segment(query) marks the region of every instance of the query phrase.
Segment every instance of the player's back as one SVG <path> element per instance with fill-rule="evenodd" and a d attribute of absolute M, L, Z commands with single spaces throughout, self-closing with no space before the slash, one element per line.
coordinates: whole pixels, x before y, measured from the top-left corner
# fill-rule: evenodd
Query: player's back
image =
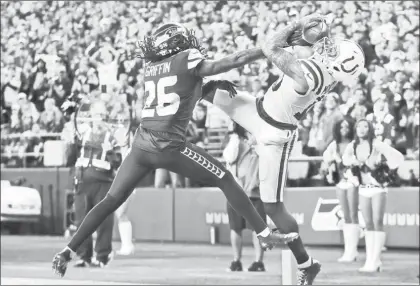
<path fill-rule="evenodd" d="M 165 132 L 184 137 L 186 132 L 187 127 L 196 103 L 201 96 L 202 78 L 196 75 L 196 69 L 199 64 L 205 57 L 196 49 L 190 49 L 178 53 L 159 62 L 153 62 L 146 64 L 144 80 L 145 82 L 145 94 L 146 100 L 142 115 L 141 127 L 151 131 Z"/>
<path fill-rule="evenodd" d="M 296 91 L 293 87 L 293 79 L 285 75 L 279 77 L 279 78 L 269 89 L 264 96 L 263 107 L 266 113 L 278 122 L 284 123 L 295 126 L 304 118 L 307 112 L 311 110 L 315 103 L 323 99 L 326 94 L 334 87 L 336 83 L 323 64 L 312 59 L 299 60 L 308 83 L 309 89 L 306 94 L 302 94 Z"/>

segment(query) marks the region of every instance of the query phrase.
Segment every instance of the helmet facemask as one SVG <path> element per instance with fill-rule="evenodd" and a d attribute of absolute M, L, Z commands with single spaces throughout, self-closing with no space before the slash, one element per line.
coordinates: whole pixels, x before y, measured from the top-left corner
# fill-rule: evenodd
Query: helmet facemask
<path fill-rule="evenodd" d="M 314 51 L 314 57 L 320 60 L 321 61 L 328 67 L 330 62 L 334 61 L 339 56 L 339 52 L 338 47 L 335 42 L 332 38 L 325 37 L 315 43 L 312 48 Z"/>

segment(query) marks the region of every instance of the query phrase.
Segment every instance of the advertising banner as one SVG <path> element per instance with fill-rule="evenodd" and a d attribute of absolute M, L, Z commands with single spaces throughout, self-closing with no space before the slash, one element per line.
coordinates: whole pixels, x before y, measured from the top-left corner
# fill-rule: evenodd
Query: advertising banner
<path fill-rule="evenodd" d="M 298 222 L 301 236 L 306 244 L 313 245 L 343 245 L 342 234 L 340 230 L 343 223 L 341 209 L 337 200 L 334 188 L 290 188 L 286 193 L 285 199 L 288 209 Z M 228 217 L 226 211 L 226 200 L 222 192 L 217 189 L 207 188 L 209 189 L 180 189 L 176 191 L 175 202 L 175 237 L 176 241 L 210 242 L 210 226 L 215 226 L 218 243 L 229 243 L 229 232 Z M 402 188 L 400 189 L 389 189 L 388 200 L 384 221 L 387 238 L 386 244 L 388 247 L 419 248 L 419 188 Z M 361 238 L 363 238 L 364 222 L 360 212 Z M 251 244 L 251 235 L 244 235 L 245 243 Z M 364 245 L 364 240 L 360 239 L 360 245 Z"/>

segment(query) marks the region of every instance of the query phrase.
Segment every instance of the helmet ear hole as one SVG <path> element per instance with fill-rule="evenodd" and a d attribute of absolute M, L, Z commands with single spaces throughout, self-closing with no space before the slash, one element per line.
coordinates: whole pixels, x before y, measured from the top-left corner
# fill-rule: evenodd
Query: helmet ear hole
<path fill-rule="evenodd" d="M 341 70 L 337 69 L 339 68 L 335 66 L 332 68 L 338 72 Z"/>

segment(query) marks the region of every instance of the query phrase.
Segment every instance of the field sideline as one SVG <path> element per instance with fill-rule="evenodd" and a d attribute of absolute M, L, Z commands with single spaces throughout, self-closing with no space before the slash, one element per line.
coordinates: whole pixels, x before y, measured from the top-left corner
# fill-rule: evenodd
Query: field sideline
<path fill-rule="evenodd" d="M 53 275 L 51 268 L 51 262 L 53 255 L 65 245 L 65 240 L 60 237 L 8 236 L 1 236 L 1 285 L 8 285 L 147 285 L 153 284 L 158 285 L 179 284 L 188 285 L 224 285 L 228 284 L 243 285 L 281 285 L 281 262 L 279 250 L 274 250 L 267 253 L 265 261 L 267 273 L 230 273 L 226 271 L 231 261 L 231 251 L 230 246 L 170 243 L 136 243 L 136 252 L 133 256 L 125 257 L 116 257 L 106 269 L 76 269 L 70 265 L 65 278 L 61 279 Z M 363 264 L 362 260 L 351 264 L 339 264 L 335 262 L 341 251 L 336 248 L 309 248 L 310 253 L 323 263 L 323 269 L 315 284 L 322 285 L 420 285 L 417 277 L 419 269 L 419 251 L 390 250 L 384 253 L 383 257 L 384 267 L 383 272 L 372 274 L 358 274 L 357 269 Z M 243 265 L 246 269 L 253 259 L 253 249 L 247 246 L 244 250 Z M 362 249 L 360 258 L 364 260 L 364 253 Z M 119 248 L 119 243 L 114 243 L 115 248 Z"/>

